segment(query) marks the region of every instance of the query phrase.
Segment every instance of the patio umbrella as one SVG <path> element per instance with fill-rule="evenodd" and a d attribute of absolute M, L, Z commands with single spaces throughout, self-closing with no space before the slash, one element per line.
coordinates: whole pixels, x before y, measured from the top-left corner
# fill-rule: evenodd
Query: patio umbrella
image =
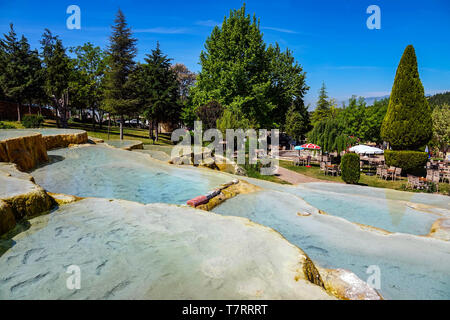
<path fill-rule="evenodd" d="M 300 155 L 300 150 L 301 150 L 305 149 L 301 146 L 296 146 L 295 145 L 294 150 L 298 150 L 299 152 L 299 157 Z"/>
<path fill-rule="evenodd" d="M 383 150 L 378 148 L 365 145 L 356 145 L 358 146 L 351 147 L 349 150 L 349 151 L 354 152 L 360 154 L 383 154 L 384 152 Z"/>
<path fill-rule="evenodd" d="M 309 144 L 304 144 L 300 146 L 305 149 L 320 150 L 321 148 L 321 147 L 311 143 L 307 143 Z"/>

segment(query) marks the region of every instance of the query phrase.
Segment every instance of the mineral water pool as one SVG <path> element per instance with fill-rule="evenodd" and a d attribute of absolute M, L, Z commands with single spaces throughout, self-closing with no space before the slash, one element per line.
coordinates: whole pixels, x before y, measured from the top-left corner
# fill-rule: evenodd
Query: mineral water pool
<path fill-rule="evenodd" d="M 450 242 L 419 236 L 427 234 L 434 220 L 449 213 L 449 198 L 444 196 L 418 194 L 339 184 L 317 183 L 288 186 L 247 178 L 251 183 L 261 186 L 264 190 L 250 194 L 244 194 L 228 200 L 212 211 L 220 214 L 245 217 L 276 230 L 292 243 L 303 249 L 313 260 L 323 267 L 348 269 L 364 280 L 368 279 L 367 268 L 373 264 L 380 269 L 381 293 L 386 299 L 450 299 Z M 36 182 L 49 191 L 87 197 L 117 198 L 145 203 L 159 202 L 183 204 L 189 199 L 204 193 L 234 178 L 230 175 L 191 167 L 177 167 L 152 159 L 144 153 L 128 151 L 97 145 L 84 147 L 53 150 L 48 152 L 51 162 L 31 172 Z M 364 229 L 355 223 L 369 225 L 395 233 L 390 234 Z M 316 208 L 324 210 L 328 215 L 314 213 Z M 299 213 L 312 212 L 311 216 L 298 216 Z"/>
<path fill-rule="evenodd" d="M 400 233 L 389 235 L 362 229 L 357 225 L 342 218 L 331 215 L 314 214 L 309 216 L 298 216 L 298 212 L 314 212 L 313 208 L 301 199 L 290 193 L 273 190 L 266 190 L 255 193 L 240 195 L 225 202 L 212 211 L 221 214 L 245 217 L 276 230 L 282 234 L 287 240 L 303 249 L 313 260 L 323 267 L 348 269 L 364 280 L 368 279 L 367 271 L 369 266 L 374 265 L 380 269 L 381 293 L 386 299 L 450 299 L 450 244 L 446 241 Z M 362 210 L 378 203 L 374 200 L 362 198 L 358 201 L 367 203 L 359 209 Z M 353 205 L 359 202 L 347 203 L 351 211 Z M 325 201 L 334 201 L 330 195 Z M 317 202 L 322 194 L 318 193 Z"/>
<path fill-rule="evenodd" d="M 147 203 L 164 202 L 162 203 L 182 204 L 194 197 L 205 193 L 223 183 L 232 180 L 229 176 L 195 168 L 187 167 L 182 168 L 161 163 L 145 154 L 96 145 L 77 148 L 66 148 L 47 151 L 51 162 L 33 171 L 32 174 L 36 182 L 50 192 L 69 194 L 84 197 L 91 197 L 114 198 Z"/>

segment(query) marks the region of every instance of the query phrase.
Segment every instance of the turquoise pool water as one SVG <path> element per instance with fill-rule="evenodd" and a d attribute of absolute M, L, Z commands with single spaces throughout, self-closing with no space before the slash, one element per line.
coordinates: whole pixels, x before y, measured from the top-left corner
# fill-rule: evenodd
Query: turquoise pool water
<path fill-rule="evenodd" d="M 114 198 L 147 203 L 164 202 L 162 203 L 185 204 L 187 200 L 204 193 L 231 179 L 229 176 L 189 167 L 183 168 L 167 165 L 151 159 L 148 155 L 102 146 L 88 146 L 80 148 L 67 148 L 49 151 L 48 154 L 52 162 L 33 171 L 32 174 L 36 182 L 50 192 L 62 193 L 85 197 L 95 197 Z"/>
<path fill-rule="evenodd" d="M 448 214 L 448 197 L 416 194 L 355 186 L 337 185 L 321 183 L 296 186 L 285 186 L 254 179 L 247 179 L 251 182 L 263 187 L 263 191 L 251 194 L 240 195 L 227 201 L 212 211 L 220 214 L 245 217 L 278 231 L 289 241 L 303 249 L 313 260 L 323 267 L 348 269 L 364 280 L 368 279 L 367 268 L 372 265 L 379 266 L 381 273 L 381 294 L 388 299 L 450 299 L 450 242 L 413 235 L 427 234 L 433 221 L 441 214 Z M 49 151 L 51 163 L 37 169 L 32 173 L 37 183 L 49 191 L 87 197 L 117 198 L 145 203 L 160 202 L 183 204 L 189 199 L 205 192 L 231 179 L 231 175 L 188 167 L 171 166 L 149 158 L 146 154 L 121 150 L 98 145 L 77 148 L 61 149 Z M 395 233 L 390 235 L 364 230 L 352 222 L 356 222 L 382 228 Z M 409 203 L 438 206 L 434 213 L 420 211 L 411 207 Z M 316 208 L 326 211 L 329 215 L 315 214 Z M 296 213 L 309 211 L 314 214 L 308 216 L 300 216 Z"/>
<path fill-rule="evenodd" d="M 315 211 L 302 200 L 288 193 L 272 190 L 267 190 L 251 194 L 240 195 L 225 202 L 212 211 L 220 214 L 244 217 L 277 230 L 289 241 L 303 249 L 315 262 L 324 267 L 349 269 L 364 280 L 368 280 L 367 268 L 371 265 L 379 266 L 381 273 L 381 294 L 388 299 L 450 299 L 450 244 L 444 241 L 405 234 L 395 234 L 387 236 L 379 233 L 365 231 L 353 224 L 339 217 L 316 214 L 309 216 L 298 216 L 296 212 Z M 360 202 L 366 201 L 368 206 L 376 204 L 361 198 Z"/>

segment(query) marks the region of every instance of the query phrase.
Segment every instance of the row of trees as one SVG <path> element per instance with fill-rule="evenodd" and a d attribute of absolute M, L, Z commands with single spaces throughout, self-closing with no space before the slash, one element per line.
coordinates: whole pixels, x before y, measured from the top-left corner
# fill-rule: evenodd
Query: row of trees
<path fill-rule="evenodd" d="M 120 137 L 123 138 L 123 124 L 125 115 L 142 116 L 149 121 L 150 137 L 161 121 L 192 127 L 194 120 L 201 119 L 207 128 L 216 127 L 222 130 L 229 128 L 279 128 L 298 141 L 306 139 L 321 146 L 326 151 L 341 151 L 359 141 L 383 142 L 388 141 L 393 149 L 409 149 L 422 147 L 434 136 L 435 145 L 445 144 L 448 108 L 437 108 L 433 118 L 436 125 L 432 131 L 431 110 L 425 98 L 418 74 L 416 57 L 412 46 L 407 47 L 399 65 L 390 98 L 375 101 L 372 106 L 367 106 L 363 98 L 352 97 L 341 107 L 327 95 L 325 84 L 320 88 L 316 109 L 310 113 L 303 99 L 308 89 L 305 73 L 289 49 L 283 51 L 278 44 L 265 44 L 257 17 L 248 15 L 244 4 L 240 9 L 231 11 L 220 26 L 215 27 L 205 43 L 205 48 L 200 55 L 201 70 L 197 76 L 181 64 L 172 65 L 170 58 L 163 54 L 158 43 L 142 62 L 136 62 L 137 44 L 122 12 L 118 10 L 108 47 L 104 50 L 89 43 L 66 50 L 58 37 L 46 30 L 41 41 L 41 52 L 31 49 L 24 35 L 19 41 L 12 27 L 0 44 L 0 86 L 6 98 L 19 104 L 24 103 L 51 104 L 58 112 L 62 127 L 67 127 L 68 109 L 90 109 L 94 128 L 97 116 L 101 127 L 104 113 L 120 118 Z"/>
<path fill-rule="evenodd" d="M 66 49 L 59 38 L 46 29 L 40 42 L 42 51 L 31 50 L 27 40 L 23 35 L 19 40 L 11 23 L 9 31 L 0 42 L 0 98 L 17 103 L 18 118 L 20 122 L 20 104 L 52 105 L 57 114 L 58 125 L 68 127 L 69 110 L 79 109 L 81 115 L 87 108 L 91 112 L 94 129 L 97 121 L 102 125 L 105 112 L 120 119 L 120 136 L 123 137 L 124 115 L 142 115 L 149 121 L 151 129 L 157 128 L 159 122 L 178 123 L 182 107 L 188 100 L 188 90 L 195 80 L 195 74 L 191 72 L 182 64 L 171 65 L 169 58 L 163 54 L 158 44 L 146 57 L 144 63 L 136 63 L 135 59 L 137 51 L 136 42 L 122 12 L 119 9 L 113 26 L 109 46 L 104 50 L 88 42 L 80 46 Z"/>
<path fill-rule="evenodd" d="M 348 104 L 343 103 L 342 107 L 337 107 L 336 101 L 327 95 L 325 84 L 323 84 L 320 90 L 316 109 L 311 114 L 312 130 L 308 132 L 307 137 L 310 142 L 320 145 L 324 151 L 332 152 L 336 151 L 340 152 L 344 150 L 358 142 L 369 142 L 382 143 L 381 132 L 381 125 L 388 109 L 389 98 L 374 101 L 373 105 L 367 106 L 364 98 L 353 96 L 348 100 Z"/>

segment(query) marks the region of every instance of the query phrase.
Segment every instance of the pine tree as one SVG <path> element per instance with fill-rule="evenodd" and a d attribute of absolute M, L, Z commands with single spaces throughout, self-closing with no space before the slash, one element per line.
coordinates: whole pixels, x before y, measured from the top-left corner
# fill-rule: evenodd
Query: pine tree
<path fill-rule="evenodd" d="M 319 122 L 327 118 L 330 114 L 330 107 L 331 107 L 326 90 L 325 84 L 324 81 L 321 88 L 319 91 L 319 95 L 318 100 L 316 104 L 316 108 L 313 113 L 312 116 L 312 123 L 315 125 Z"/>
<path fill-rule="evenodd" d="M 178 121 L 180 114 L 179 91 L 179 84 L 175 71 L 171 68 L 170 59 L 162 53 L 158 41 L 156 49 L 152 50 L 152 54 L 147 54 L 145 60 L 146 64 L 144 64 L 143 69 L 144 74 L 143 78 L 146 83 L 142 84 L 146 88 L 146 92 L 144 93 L 146 106 L 144 112 L 148 120 L 152 122 L 152 126 L 156 127 L 156 140 L 158 140 L 158 127 L 160 122 L 169 122 L 173 124 Z"/>
<path fill-rule="evenodd" d="M 19 41 L 13 27 L 13 24 L 10 24 L 10 30 L 8 34 L 4 34 L 4 39 L 0 40 L 0 45 L 2 49 L 2 56 L 0 78 L 0 85 L 5 96 L 13 102 L 17 103 L 18 121 L 21 121 L 20 104 L 26 100 L 27 96 L 27 92 L 33 80 L 33 75 L 30 69 L 29 62 L 31 53 L 29 44 L 24 36 Z"/>
<path fill-rule="evenodd" d="M 133 111 L 136 107 L 136 102 L 131 96 L 129 88 L 132 84 L 129 80 L 135 66 L 134 59 L 137 53 L 136 44 L 136 39 L 132 38 L 132 33 L 126 22 L 123 12 L 119 9 L 115 21 L 115 25 L 112 27 L 113 31 L 110 39 L 110 43 L 107 51 L 109 64 L 105 76 L 105 98 L 103 102 L 105 110 L 120 116 L 120 139 L 123 139 L 123 131 L 124 115 Z"/>
<path fill-rule="evenodd" d="M 431 110 L 424 94 L 424 89 L 419 76 L 416 56 L 415 51 L 412 45 L 408 45 L 403 54 L 397 69 L 394 82 L 391 93 L 387 112 L 382 124 L 381 135 L 384 140 L 389 142 L 391 147 L 395 150 L 417 150 L 425 145 L 432 138 L 432 129 Z"/>
<path fill-rule="evenodd" d="M 66 129 L 68 125 L 69 87 L 69 80 L 71 76 L 71 68 L 70 59 L 67 55 L 61 40 L 57 36 L 53 36 L 51 32 L 47 29 L 46 29 L 41 40 L 43 61 L 45 72 L 45 90 L 51 101 L 58 112 L 62 127 Z"/>

